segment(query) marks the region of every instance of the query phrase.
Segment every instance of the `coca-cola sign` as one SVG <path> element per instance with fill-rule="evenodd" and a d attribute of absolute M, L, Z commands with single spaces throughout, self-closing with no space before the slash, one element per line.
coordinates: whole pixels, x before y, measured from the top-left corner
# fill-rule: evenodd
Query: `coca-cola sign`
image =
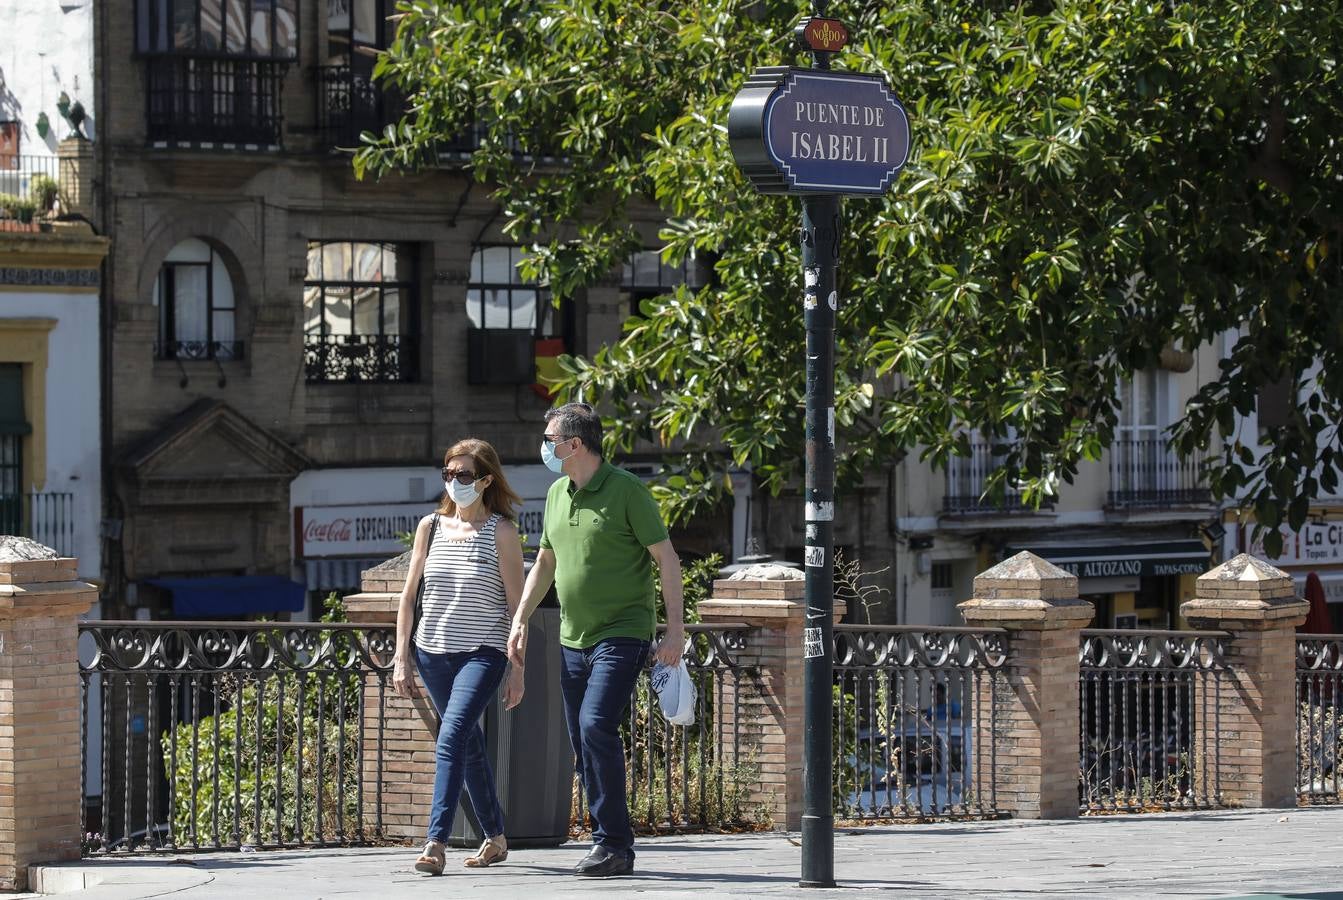
<path fill-rule="evenodd" d="M 402 503 L 373 505 L 308 507 L 297 509 L 299 554 L 300 558 L 394 555 L 407 549 L 397 536 L 415 530 L 420 519 L 432 510 L 432 503 Z"/>

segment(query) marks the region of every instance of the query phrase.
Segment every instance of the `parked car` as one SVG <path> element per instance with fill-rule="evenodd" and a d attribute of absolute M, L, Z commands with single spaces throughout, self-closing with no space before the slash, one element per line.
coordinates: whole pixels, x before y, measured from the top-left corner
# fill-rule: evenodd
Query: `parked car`
<path fill-rule="evenodd" d="M 921 717 L 904 725 L 898 734 L 890 735 L 867 731 L 858 735 L 857 751 L 849 756 L 844 771 L 849 777 L 845 784 L 844 806 L 849 811 L 867 815 L 887 813 L 891 815 L 935 815 L 961 806 L 966 802 L 970 780 L 968 761 L 972 759 L 969 735 L 963 733 L 960 719 L 943 719 L 934 721 Z"/>

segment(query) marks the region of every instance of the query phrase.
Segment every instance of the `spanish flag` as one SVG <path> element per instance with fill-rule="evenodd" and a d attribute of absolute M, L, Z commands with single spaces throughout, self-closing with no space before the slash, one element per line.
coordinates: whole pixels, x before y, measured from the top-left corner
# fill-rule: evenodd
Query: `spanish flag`
<path fill-rule="evenodd" d="M 535 358 L 537 381 L 531 387 L 542 399 L 553 400 L 556 395 L 551 386 L 560 379 L 563 373 L 557 358 L 566 351 L 564 339 L 558 338 L 540 338 L 535 341 Z"/>

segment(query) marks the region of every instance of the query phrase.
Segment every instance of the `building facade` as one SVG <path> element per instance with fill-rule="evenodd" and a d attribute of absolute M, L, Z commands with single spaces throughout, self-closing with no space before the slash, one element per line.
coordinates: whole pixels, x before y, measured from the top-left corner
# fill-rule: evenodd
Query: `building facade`
<path fill-rule="evenodd" d="M 394 535 L 440 497 L 442 451 L 460 437 L 481 436 L 494 443 L 535 513 L 550 477 L 538 461 L 543 412 L 552 403 L 536 372 L 560 352 L 585 352 L 614 337 L 651 274 L 682 278 L 645 254 L 584 295 L 557 308 L 542 286 L 524 281 L 515 266 L 524 253 L 501 232 L 502 212 L 465 169 L 472 135 L 446 143 L 437 167 L 363 183 L 354 178 L 347 148 L 397 117 L 399 107 L 371 81 L 373 55 L 392 37 L 383 0 L 111 0 L 102 6 L 96 70 L 104 108 L 100 164 L 103 220 L 116 239 L 107 274 L 111 482 L 107 515 L 120 529 L 109 549 L 108 577 L 128 606 L 158 616 L 193 608 L 188 579 L 272 576 L 300 583 L 305 596 L 277 595 L 275 612 L 312 615 L 320 592 L 357 589 L 359 570 L 402 549 Z M 684 537 L 690 552 L 721 549 L 731 534 L 728 515 Z M 645 233 L 655 247 L 657 212 L 650 210 Z"/>

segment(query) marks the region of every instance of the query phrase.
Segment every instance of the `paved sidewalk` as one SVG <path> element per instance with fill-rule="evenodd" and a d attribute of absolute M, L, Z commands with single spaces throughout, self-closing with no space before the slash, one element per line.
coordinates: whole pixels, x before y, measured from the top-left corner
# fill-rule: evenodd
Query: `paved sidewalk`
<path fill-rule="evenodd" d="M 909 895 L 919 897 L 1010 897 L 1016 895 L 1123 898 L 1152 896 L 1222 898 L 1256 895 L 1343 900 L 1343 807 L 1272 811 L 1247 811 L 1096 818 L 1067 822 L 977 822 L 846 830 L 836 834 L 837 891 L 798 889 L 799 853 L 796 834 L 667 837 L 641 841 L 635 877 L 605 880 L 577 879 L 569 871 L 587 847 L 572 844 L 557 848 L 514 851 L 506 863 L 481 872 L 454 868 L 459 852 L 451 854 L 449 874 L 435 879 L 410 872 L 415 849 L 391 848 L 197 855 L 92 861 L 45 868 L 38 874 L 52 887 L 74 887 L 86 880 L 93 886 L 67 895 L 73 900 L 121 900 L 172 895 L 183 900 L 226 898 L 323 898 L 372 896 L 380 900 L 407 898 L 506 898 L 662 896 L 707 897 Z"/>

